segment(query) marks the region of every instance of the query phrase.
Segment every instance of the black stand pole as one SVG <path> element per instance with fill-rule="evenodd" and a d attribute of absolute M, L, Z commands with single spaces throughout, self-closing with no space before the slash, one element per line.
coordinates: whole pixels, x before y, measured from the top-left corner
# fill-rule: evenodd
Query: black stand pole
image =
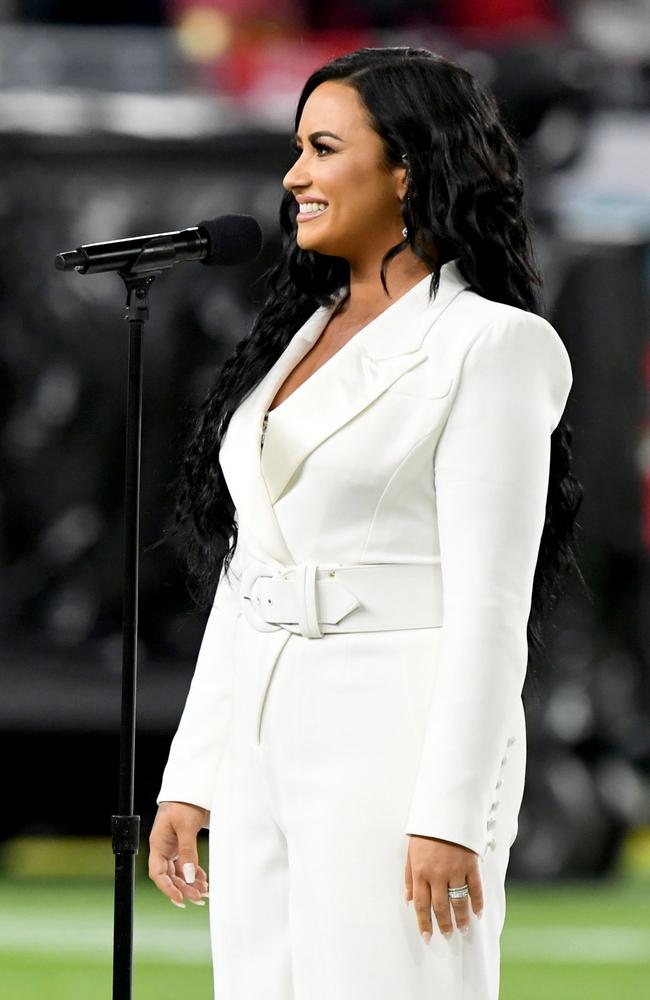
<path fill-rule="evenodd" d="M 129 324 L 129 352 L 127 384 L 126 456 L 125 471 L 123 647 L 118 814 L 112 816 L 112 845 L 115 861 L 113 1000 L 132 1000 L 133 923 L 135 858 L 139 848 L 140 817 L 134 814 L 134 777 L 137 669 L 139 559 L 139 517 L 142 403 L 142 336 L 144 323 L 148 318 L 148 288 L 154 279 L 162 270 L 139 274 L 118 271 L 127 289 L 127 320 Z"/>
<path fill-rule="evenodd" d="M 128 266 L 116 267 L 118 261 L 130 260 L 133 241 L 119 240 L 109 244 L 96 244 L 56 255 L 55 266 L 60 270 L 74 269 L 83 274 L 116 269 L 127 289 L 127 320 L 129 324 L 129 350 L 127 394 L 124 533 L 123 648 L 118 813 L 112 816 L 112 845 L 115 861 L 113 1000 L 132 1000 L 133 920 L 135 877 L 135 857 L 139 849 L 140 817 L 134 814 L 134 770 L 136 723 L 139 557 L 139 516 L 142 406 L 142 337 L 144 324 L 149 316 L 148 290 L 153 280 L 177 262 L 176 232 L 148 237 L 136 258 Z M 224 216 L 225 220 L 233 219 L 234 256 L 223 252 L 223 238 L 211 243 L 213 222 L 199 223 L 208 229 L 197 242 L 196 234 L 190 234 L 191 251 L 185 248 L 186 259 L 199 259 L 206 263 L 235 263 L 257 254 L 261 245 L 261 229 L 251 217 L 241 217 L 247 221 L 243 235 L 237 217 Z"/>

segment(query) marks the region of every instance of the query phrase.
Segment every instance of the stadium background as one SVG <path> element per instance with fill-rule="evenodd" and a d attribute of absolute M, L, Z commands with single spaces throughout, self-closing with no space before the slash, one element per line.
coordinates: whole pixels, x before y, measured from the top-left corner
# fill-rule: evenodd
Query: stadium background
<path fill-rule="evenodd" d="M 509 906 L 503 938 L 503 1000 L 638 998 L 650 992 L 650 318 L 650 3 L 542 0 L 317 2 L 293 0 L 144 0 L 85 4 L 55 0 L 0 0 L 0 288 L 0 465 L 2 688 L 0 703 L 3 805 L 0 815 L 0 980 L 12 1000 L 104 997 L 110 988 L 113 862 L 109 819 L 116 806 L 121 653 L 122 524 L 126 358 L 123 287 L 116 275 L 63 275 L 52 266 L 55 253 L 82 243 L 177 229 L 232 211 L 255 215 L 264 231 L 264 254 L 253 264 L 231 270 L 179 267 L 154 284 L 145 335 L 136 810 L 143 818 L 136 898 L 135 997 L 166 999 L 188 989 L 210 996 L 207 910 L 177 911 L 146 880 L 146 842 L 165 755 L 187 690 L 205 621 L 184 590 L 173 544 L 156 545 L 172 515 L 171 487 L 187 424 L 221 359 L 246 332 L 264 296 L 259 276 L 278 253 L 277 215 L 296 99 L 309 72 L 333 55 L 364 45 L 420 44 L 458 60 L 492 87 L 519 140 L 549 316 L 569 347 L 575 382 L 567 413 L 585 499 L 580 516 L 587 593 L 576 583 L 547 627 L 548 660 L 524 688 L 529 734 L 528 782 L 509 871 Z"/>

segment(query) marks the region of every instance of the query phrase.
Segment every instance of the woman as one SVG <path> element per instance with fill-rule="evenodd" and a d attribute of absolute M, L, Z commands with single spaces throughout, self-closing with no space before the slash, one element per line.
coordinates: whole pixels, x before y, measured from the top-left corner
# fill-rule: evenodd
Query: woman
<path fill-rule="evenodd" d="M 203 903 L 208 877 L 198 863 L 196 833 L 210 828 L 211 924 L 215 993 L 218 1000 L 425 1000 L 498 1000 L 499 938 L 505 915 L 504 881 L 523 791 L 526 731 L 521 696 L 530 647 L 541 650 L 540 621 L 571 558 L 580 487 L 570 472 L 570 436 L 561 418 L 573 379 L 568 355 L 555 329 L 535 311 L 534 286 L 542 284 L 531 257 L 517 157 L 491 96 L 463 69 L 425 49 L 385 48 L 352 51 L 311 75 L 296 112 L 296 159 L 285 177 L 281 212 L 285 252 L 269 277 L 270 293 L 250 333 L 226 361 L 204 406 L 184 463 L 177 508 L 193 587 L 212 606 L 186 706 L 167 762 L 150 841 L 150 878 L 174 904 Z"/>

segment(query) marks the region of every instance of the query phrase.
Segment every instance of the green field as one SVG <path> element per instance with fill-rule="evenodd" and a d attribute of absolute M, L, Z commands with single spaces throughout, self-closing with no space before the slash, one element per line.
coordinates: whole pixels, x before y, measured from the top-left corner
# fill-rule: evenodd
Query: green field
<path fill-rule="evenodd" d="M 650 995 L 650 886 L 647 881 L 627 881 L 604 884 L 524 887 L 520 884 L 509 885 L 506 927 L 502 939 L 502 1000 L 646 1000 Z M 5 1000 L 106 1000 L 111 997 L 112 940 L 112 884 L 109 880 L 79 881 L 5 878 L 0 884 L 0 992 Z M 136 894 L 134 986 L 134 1000 L 176 1000 L 180 996 L 191 996 L 196 1000 L 212 1000 L 209 954 L 208 907 L 175 910 L 145 878 L 139 878 Z"/>

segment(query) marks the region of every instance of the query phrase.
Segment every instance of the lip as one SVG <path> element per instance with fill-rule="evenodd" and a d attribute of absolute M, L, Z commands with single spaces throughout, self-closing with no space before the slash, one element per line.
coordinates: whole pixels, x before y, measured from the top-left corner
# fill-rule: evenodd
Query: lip
<path fill-rule="evenodd" d="M 305 222 L 315 219 L 323 215 L 328 211 L 329 205 L 322 211 L 320 211 L 313 213 L 303 213 L 299 211 L 296 217 L 296 220 L 299 224 Z"/>
<path fill-rule="evenodd" d="M 296 196 L 296 200 L 299 205 L 312 202 L 316 202 L 328 205 L 329 203 L 324 199 L 319 197 L 313 196 L 302 195 L 300 196 Z"/>

